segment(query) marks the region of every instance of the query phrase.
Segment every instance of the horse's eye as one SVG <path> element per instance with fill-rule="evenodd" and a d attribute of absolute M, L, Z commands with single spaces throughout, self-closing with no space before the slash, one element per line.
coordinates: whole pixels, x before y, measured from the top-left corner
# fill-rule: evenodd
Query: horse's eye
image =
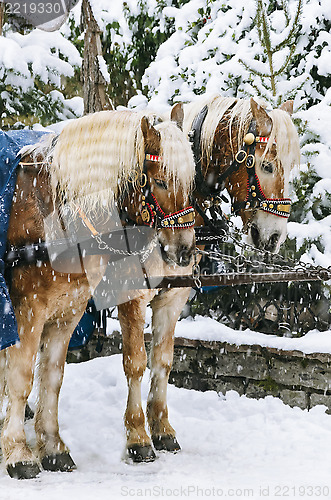
<path fill-rule="evenodd" d="M 160 179 L 154 179 L 155 184 L 160 188 L 166 190 L 168 189 L 167 183 L 164 181 Z"/>
<path fill-rule="evenodd" d="M 267 173 L 273 173 L 274 169 L 274 165 L 270 162 L 266 161 L 263 161 L 261 165 L 262 172 L 263 171 Z"/>

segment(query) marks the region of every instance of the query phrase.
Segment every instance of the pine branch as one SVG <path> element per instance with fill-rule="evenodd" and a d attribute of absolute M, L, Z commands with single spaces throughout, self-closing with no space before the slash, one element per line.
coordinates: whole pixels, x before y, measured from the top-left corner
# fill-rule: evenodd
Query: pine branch
<path fill-rule="evenodd" d="M 271 50 L 270 27 L 268 18 L 263 1 L 264 0 L 257 0 L 257 23 L 260 41 L 266 52 L 268 54 Z"/>
<path fill-rule="evenodd" d="M 293 43 L 292 40 L 297 38 L 299 31 L 299 21 L 302 13 L 303 5 L 303 0 L 299 0 L 297 8 L 295 17 L 292 24 L 292 27 L 288 35 L 284 40 L 274 47 L 273 51 L 276 52 L 289 45 Z M 283 0 L 284 4 L 287 0 Z M 294 44 L 297 45 L 297 43 Z"/>
<path fill-rule="evenodd" d="M 281 67 L 275 72 L 275 76 L 278 76 L 284 72 L 288 65 L 290 61 L 291 60 L 296 48 L 296 46 L 292 46 L 290 49 L 290 52 L 286 58 L 285 61 Z"/>
<path fill-rule="evenodd" d="M 270 78 L 270 75 L 266 73 L 263 73 L 251 67 L 241 59 L 239 59 L 239 63 L 241 63 L 245 68 L 248 71 L 256 76 L 258 76 L 262 79 L 263 78 Z"/>
<path fill-rule="evenodd" d="M 289 26 L 291 18 L 290 19 L 290 15 L 288 7 L 288 0 L 282 0 L 282 2 L 281 2 L 285 17 L 286 21 L 286 26 Z"/>

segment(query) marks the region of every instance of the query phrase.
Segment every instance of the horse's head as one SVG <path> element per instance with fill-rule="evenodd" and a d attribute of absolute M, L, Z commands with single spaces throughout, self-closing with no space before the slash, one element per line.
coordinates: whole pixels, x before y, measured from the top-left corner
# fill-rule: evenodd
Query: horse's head
<path fill-rule="evenodd" d="M 289 177 L 292 167 L 299 162 L 299 143 L 297 133 L 290 117 L 293 110 L 293 101 L 285 102 L 279 109 L 272 111 L 268 114 L 264 108 L 251 99 L 250 103 L 252 116 L 249 127 L 249 133 L 244 136 L 242 144 L 238 143 L 238 154 L 239 167 L 236 173 L 229 178 L 228 189 L 232 198 L 234 209 L 240 214 L 248 233 L 248 242 L 260 249 L 274 252 L 278 252 L 280 246 L 286 238 L 286 226 L 290 211 L 291 201 L 289 197 Z"/>
<path fill-rule="evenodd" d="M 181 129 L 183 114 L 182 108 L 179 106 L 172 112 L 171 121 L 163 122 L 155 126 L 151 125 L 147 117 L 142 117 L 141 128 L 144 140 L 145 150 L 144 173 L 146 177 L 146 185 L 143 189 L 143 194 L 140 199 L 141 207 L 140 211 L 143 223 L 157 228 L 162 257 L 165 262 L 170 265 L 178 265 L 184 267 L 190 264 L 195 248 L 194 219 L 194 211 L 189 202 L 189 197 L 194 177 L 194 163 L 190 145 Z"/>

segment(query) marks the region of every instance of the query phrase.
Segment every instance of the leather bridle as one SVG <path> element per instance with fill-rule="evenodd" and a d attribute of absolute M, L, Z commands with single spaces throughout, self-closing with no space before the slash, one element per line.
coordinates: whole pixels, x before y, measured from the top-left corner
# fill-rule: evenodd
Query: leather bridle
<path fill-rule="evenodd" d="M 195 212 L 193 207 L 189 206 L 173 213 L 167 214 L 163 211 L 156 197 L 152 192 L 148 179 L 146 161 L 161 162 L 162 160 L 161 156 L 146 154 L 142 171 L 139 179 L 139 173 L 133 181 L 140 186 L 141 192 L 141 205 L 140 214 L 144 225 L 158 229 L 184 229 L 193 227 L 195 223 Z M 126 216 L 125 220 L 130 224 L 137 224 Z"/>
<path fill-rule="evenodd" d="M 238 171 L 244 165 L 248 175 L 246 199 L 242 201 L 232 203 L 231 209 L 233 213 L 237 213 L 242 210 L 261 210 L 283 218 L 288 218 L 290 214 L 291 202 L 291 198 L 267 198 L 263 191 L 257 174 L 255 168 L 255 151 L 257 143 L 266 144 L 270 141 L 268 137 L 258 137 L 256 131 L 256 123 L 254 119 L 251 122 L 247 133 L 244 137 L 243 145 L 234 158 L 230 166 L 216 178 L 215 187 L 208 185 L 203 175 L 201 165 L 202 158 L 201 145 L 201 132 L 203 124 L 208 112 L 207 104 L 195 118 L 192 124 L 192 128 L 189 135 L 192 146 L 196 169 L 195 181 L 196 187 L 196 193 L 208 200 L 207 209 L 218 207 L 220 198 L 223 198 L 222 192 L 225 188 L 225 183 L 233 173 Z M 196 201 L 194 206 L 198 213 L 203 216 L 203 220 L 208 219 L 203 208 Z M 212 221 L 209 217 L 209 221 L 212 226 L 215 221 L 214 217 Z"/>

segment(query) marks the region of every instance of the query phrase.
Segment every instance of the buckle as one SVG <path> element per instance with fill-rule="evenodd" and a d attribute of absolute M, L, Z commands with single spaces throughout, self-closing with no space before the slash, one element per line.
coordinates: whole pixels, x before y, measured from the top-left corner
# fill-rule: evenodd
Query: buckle
<path fill-rule="evenodd" d="M 140 187 L 142 188 L 146 186 L 147 182 L 147 175 L 144 173 L 143 172 L 140 180 Z"/>
<path fill-rule="evenodd" d="M 251 154 L 247 156 L 246 161 L 246 167 L 249 168 L 253 168 L 255 164 L 255 156 Z"/>
<path fill-rule="evenodd" d="M 235 156 L 235 160 L 240 164 L 244 163 L 247 157 L 247 153 L 243 150 L 240 150 Z"/>

